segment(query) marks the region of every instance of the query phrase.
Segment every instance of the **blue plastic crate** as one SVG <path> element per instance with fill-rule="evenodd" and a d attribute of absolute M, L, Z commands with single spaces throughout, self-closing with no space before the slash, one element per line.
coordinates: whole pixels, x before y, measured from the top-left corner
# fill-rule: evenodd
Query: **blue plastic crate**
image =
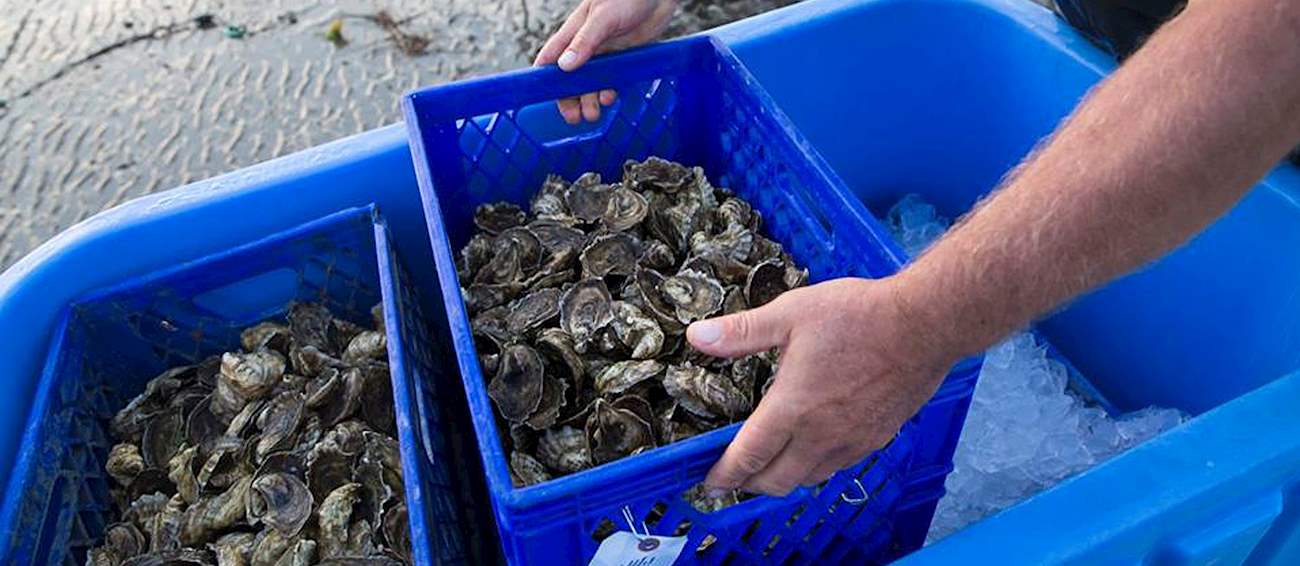
<path fill-rule="evenodd" d="M 714 184 L 735 190 L 763 214 L 768 233 L 810 270 L 813 282 L 839 276 L 882 277 L 897 270 L 901 253 L 884 238 L 885 231 L 855 199 L 728 50 L 709 38 L 698 36 L 597 60 L 570 74 L 553 68 L 531 69 L 413 92 L 403 105 L 451 336 L 464 383 L 506 557 L 517 564 L 567 564 L 587 562 L 599 543 L 594 534 L 611 526 L 627 529 L 621 514 L 625 506 L 657 534 L 685 533 L 690 539 L 680 563 L 796 563 L 888 560 L 921 545 L 947 472 L 979 367 L 975 359 L 959 365 L 936 396 L 887 447 L 837 475 L 820 489 L 798 491 L 783 499 L 759 497 L 715 513 L 701 514 L 679 497 L 700 480 L 739 428 L 738 424 L 522 490 L 513 487 L 475 349 L 453 258 L 473 233 L 472 212 L 481 203 L 505 200 L 524 206 L 548 173 L 572 179 L 587 170 L 618 179 L 624 161 L 654 155 L 703 167 Z M 552 100 L 612 86 L 620 96 L 596 124 L 575 128 L 562 124 Z M 864 505 L 850 505 L 841 496 L 859 497 L 859 485 L 870 497 Z M 710 536 L 715 541 L 701 549 L 698 545 Z"/>
<path fill-rule="evenodd" d="M 387 238 L 387 230 L 373 207 L 349 209 L 235 249 L 139 277 L 76 302 L 65 313 L 47 360 L 0 515 L 0 532 L 6 533 L 0 549 L 0 562 L 7 564 L 81 564 L 114 515 L 104 463 L 112 443 L 107 421 L 161 371 L 239 347 L 239 331 L 259 321 L 282 315 L 292 301 L 320 301 L 338 316 L 369 326 L 371 306 L 383 301 L 413 552 L 416 563 L 465 563 L 469 559 L 462 519 L 463 492 L 453 481 L 443 429 L 445 423 L 433 379 L 439 370 L 424 338 L 427 334 L 414 288 L 407 285 Z"/>

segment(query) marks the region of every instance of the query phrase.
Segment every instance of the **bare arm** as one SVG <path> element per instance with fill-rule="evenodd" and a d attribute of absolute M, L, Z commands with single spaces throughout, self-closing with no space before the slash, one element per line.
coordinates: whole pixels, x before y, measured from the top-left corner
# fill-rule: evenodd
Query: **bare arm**
<path fill-rule="evenodd" d="M 1281 0 L 1202 1 L 1193 3 L 1088 98 L 1038 155 L 1027 162 L 1012 180 L 899 277 L 898 291 L 915 314 L 929 320 L 952 350 L 972 354 L 1060 303 L 1162 255 L 1196 233 L 1234 204 L 1300 137 L 1300 2 Z"/>
<path fill-rule="evenodd" d="M 783 351 L 776 382 L 706 479 L 710 486 L 782 494 L 801 484 L 813 485 L 884 444 L 935 390 L 947 367 L 1082 292 L 1159 257 L 1220 216 L 1300 138 L 1300 2 L 1284 0 L 1200 0 L 1193 3 L 1095 91 L 1037 154 L 1026 161 L 1010 181 L 900 275 L 881 281 L 842 279 L 792 291 L 763 307 L 692 325 L 687 335 L 696 348 L 715 355 L 737 355 L 780 345 Z"/>

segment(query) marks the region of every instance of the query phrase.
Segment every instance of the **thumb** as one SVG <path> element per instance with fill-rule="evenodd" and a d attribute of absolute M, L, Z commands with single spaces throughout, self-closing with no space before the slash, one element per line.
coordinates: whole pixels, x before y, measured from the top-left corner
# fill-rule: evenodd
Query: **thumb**
<path fill-rule="evenodd" d="M 792 321 L 786 310 L 781 308 L 783 301 L 777 300 L 760 307 L 724 316 L 692 323 L 687 329 L 686 336 L 691 345 L 702 352 L 717 357 L 731 358 L 764 351 L 783 345 L 787 341 Z"/>

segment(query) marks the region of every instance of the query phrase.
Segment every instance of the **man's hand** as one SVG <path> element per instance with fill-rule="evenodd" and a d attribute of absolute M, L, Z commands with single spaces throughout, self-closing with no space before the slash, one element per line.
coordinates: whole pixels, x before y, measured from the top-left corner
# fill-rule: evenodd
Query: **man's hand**
<path fill-rule="evenodd" d="M 557 64 L 564 71 L 573 71 L 597 54 L 629 48 L 649 42 L 659 36 L 667 26 L 676 7 L 675 0 L 583 0 L 558 31 L 544 44 L 534 61 L 535 65 Z M 567 123 L 576 124 L 583 119 L 594 122 L 599 119 L 601 105 L 608 106 L 614 102 L 615 94 L 612 89 L 557 101 L 559 109 Z"/>
<path fill-rule="evenodd" d="M 711 355 L 730 358 L 780 347 L 781 356 L 774 383 L 705 480 L 706 487 L 718 490 L 737 488 L 781 497 L 798 486 L 816 485 L 887 443 L 899 429 L 931 396 L 948 369 L 961 355 L 943 353 L 906 315 L 889 280 L 876 281 L 844 278 L 793 290 L 759 308 L 692 324 L 686 334 L 693 347 Z"/>

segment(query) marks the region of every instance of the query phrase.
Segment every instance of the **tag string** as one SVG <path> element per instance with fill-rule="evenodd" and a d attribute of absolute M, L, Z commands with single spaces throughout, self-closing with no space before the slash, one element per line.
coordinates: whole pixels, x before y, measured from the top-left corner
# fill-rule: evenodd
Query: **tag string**
<path fill-rule="evenodd" d="M 624 505 L 622 509 L 623 517 L 633 535 L 639 539 L 643 538 L 647 538 L 651 536 L 648 529 L 644 521 L 640 522 L 642 530 L 642 533 L 638 533 L 635 524 L 636 522 L 629 506 Z"/>

